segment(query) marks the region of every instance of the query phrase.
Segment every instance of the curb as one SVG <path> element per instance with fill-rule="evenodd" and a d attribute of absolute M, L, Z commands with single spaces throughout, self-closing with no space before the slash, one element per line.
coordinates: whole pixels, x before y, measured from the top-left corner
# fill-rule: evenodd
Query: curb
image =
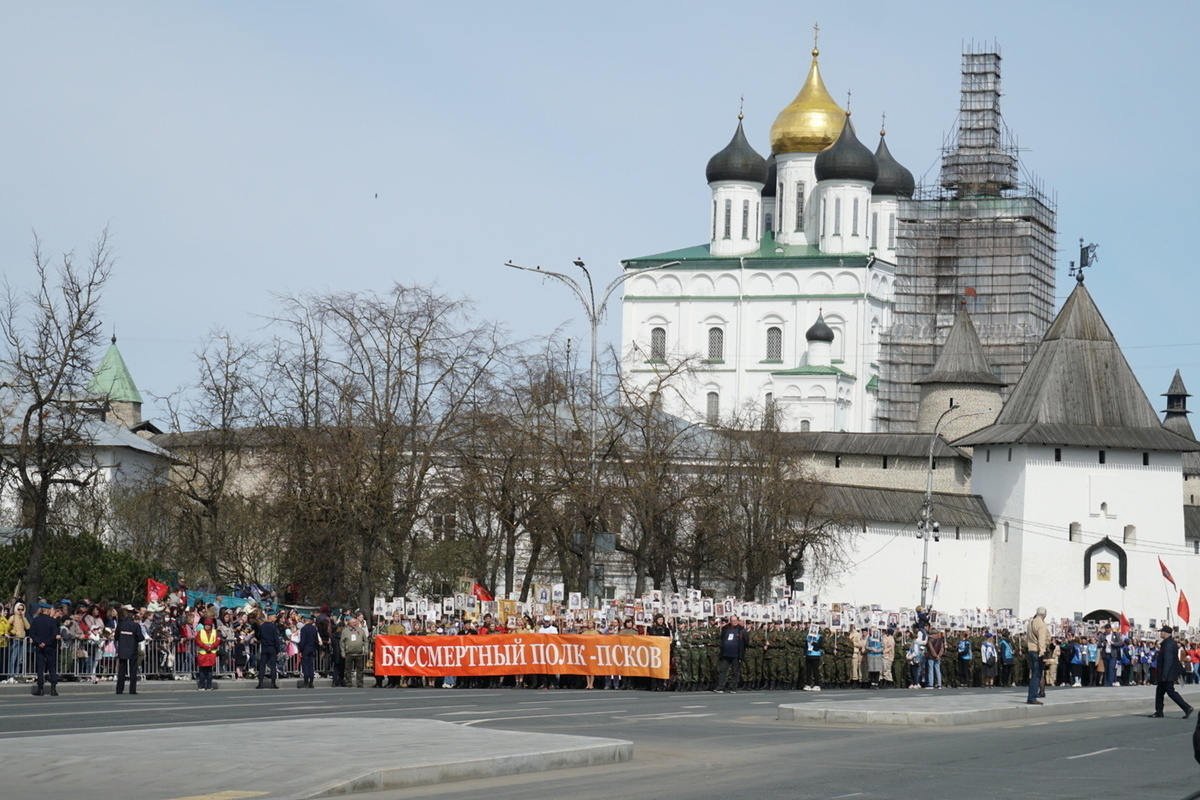
<path fill-rule="evenodd" d="M 1153 694 L 1148 694 L 1140 697 L 1086 700 L 1068 700 L 1048 703 L 1042 706 L 1030 706 L 1021 701 L 1008 705 L 992 708 L 941 711 L 931 710 L 871 710 L 859 708 L 840 708 L 810 704 L 784 704 L 777 707 L 777 720 L 786 722 L 923 727 L 949 727 L 993 722 L 1018 721 L 1068 714 L 1131 710 L 1153 711 Z M 1190 702 L 1200 706 L 1200 693 L 1193 692 L 1182 696 Z"/>
<path fill-rule="evenodd" d="M 605 739 L 594 744 L 547 751 L 533 751 L 489 758 L 431 763 L 375 770 L 347 780 L 342 780 L 319 789 L 291 796 L 289 800 L 312 800 L 316 798 L 334 797 L 363 792 L 394 790 L 458 781 L 480 779 L 569 768 L 612 764 L 630 761 L 633 757 L 633 742 Z"/>

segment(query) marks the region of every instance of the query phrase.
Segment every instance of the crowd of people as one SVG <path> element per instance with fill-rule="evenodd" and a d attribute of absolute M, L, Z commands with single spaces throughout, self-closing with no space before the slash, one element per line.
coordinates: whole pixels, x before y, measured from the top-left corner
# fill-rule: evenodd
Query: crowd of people
<path fill-rule="evenodd" d="M 89 601 L 39 602 L 31 612 L 21 600 L 3 604 L 0 615 L 0 680 L 8 683 L 35 678 L 39 651 L 53 649 L 51 690 L 60 673 L 66 681 L 115 681 L 120 692 L 128 679 L 133 692 L 138 678 L 196 680 L 198 690 L 217 689 L 214 678 L 257 681 L 258 688 L 278 688 L 280 677 L 297 676 L 299 687 L 312 688 L 318 674 L 337 686 L 363 687 L 369 675 L 377 687 L 484 687 L 678 690 L 820 690 L 824 688 L 877 688 L 1009 687 L 1028 682 L 1024 630 L 947 630 L 925 613 L 909 628 L 867 626 L 847 631 L 811 623 L 783 622 L 743 622 L 736 616 L 698 620 L 654 616 L 649 624 L 627 617 L 596 618 L 512 616 L 503 622 L 487 614 L 476 620 L 464 614 L 425 618 L 332 612 L 327 606 L 311 610 L 273 609 L 251 600 L 236 608 L 214 602 L 187 603 L 185 593 L 139 608 Z M 603 676 L 384 677 L 374 675 L 372 641 L 378 635 L 438 636 L 536 632 L 593 635 L 652 635 L 672 638 L 670 679 Z M 1155 684 L 1160 641 L 1141 634 L 1128 635 L 1104 624 L 1098 630 L 1053 636 L 1043 661 L 1046 683 L 1072 687 Z M 1179 642 L 1179 660 L 1184 683 L 1200 683 L 1200 641 Z M 34 629 L 42 615 L 49 621 L 40 624 L 42 643 Z"/>

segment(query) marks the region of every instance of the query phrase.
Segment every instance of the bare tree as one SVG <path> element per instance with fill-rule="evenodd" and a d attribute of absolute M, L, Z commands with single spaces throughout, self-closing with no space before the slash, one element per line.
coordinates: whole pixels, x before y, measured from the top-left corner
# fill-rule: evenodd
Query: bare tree
<path fill-rule="evenodd" d="M 368 606 L 380 581 L 388 577 L 393 595 L 407 592 L 422 544 L 420 524 L 436 487 L 436 477 L 454 441 L 463 435 L 472 408 L 488 382 L 501 345 L 496 328 L 472 320 L 470 306 L 424 287 L 396 285 L 388 294 L 343 293 L 286 298 L 275 322 L 279 335 L 275 365 L 269 378 L 274 394 L 264 403 L 275 430 L 286 440 L 278 450 L 283 459 L 284 489 L 293 522 L 292 539 L 295 543 L 316 531 L 327 545 L 332 535 L 347 542 L 356 563 L 354 592 L 360 605 Z"/>
<path fill-rule="evenodd" d="M 95 419 L 90 410 L 100 401 L 85 394 L 101 339 L 100 295 L 111 273 L 113 255 L 107 229 L 98 236 L 85 262 L 80 263 L 72 251 L 54 261 L 45 255 L 35 235 L 32 255 L 36 281 L 34 288 L 24 292 L 6 282 L 0 324 L 3 347 L 0 360 L 6 394 L 3 411 L 6 420 L 0 450 L 0 470 L 19 503 L 19 525 L 29 531 L 31 546 L 24 578 L 26 602 L 33 604 L 41 591 L 47 542 L 55 521 L 52 512 L 57 491 L 63 486 L 84 487 L 96 478 L 96 469 L 89 463 L 90 425 Z"/>

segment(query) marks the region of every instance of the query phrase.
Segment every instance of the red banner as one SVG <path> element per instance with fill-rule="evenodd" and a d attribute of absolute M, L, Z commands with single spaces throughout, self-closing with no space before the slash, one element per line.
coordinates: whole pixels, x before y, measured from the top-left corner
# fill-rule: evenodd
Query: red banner
<path fill-rule="evenodd" d="M 153 579 L 148 578 L 146 587 L 147 603 L 159 602 L 165 599 L 169 591 L 169 586 Z"/>
<path fill-rule="evenodd" d="M 491 634 L 474 636 L 377 636 L 374 647 L 374 669 L 376 675 L 425 676 L 463 676 L 553 674 L 638 676 L 665 679 L 669 677 L 670 638 L 654 636 L 528 634 Z"/>

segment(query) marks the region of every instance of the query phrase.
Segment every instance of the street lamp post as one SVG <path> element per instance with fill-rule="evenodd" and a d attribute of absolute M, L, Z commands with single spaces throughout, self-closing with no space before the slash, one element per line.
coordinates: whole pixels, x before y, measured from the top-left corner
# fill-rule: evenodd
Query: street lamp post
<path fill-rule="evenodd" d="M 928 450 L 927 477 L 925 493 L 921 513 L 921 519 L 918 524 L 917 537 L 923 539 L 923 555 L 921 581 L 921 607 L 927 610 L 929 546 L 930 540 L 940 541 L 940 525 L 933 520 L 933 488 L 934 452 L 941 425 L 950 413 L 962 407 L 958 404 L 953 404 L 939 416 L 930 435 Z M 959 419 L 991 413 L 991 408 L 983 411 L 973 412 L 956 418 Z"/>
<path fill-rule="evenodd" d="M 588 462 L 591 489 L 595 498 L 598 482 L 598 468 L 596 457 L 597 422 L 599 379 L 598 330 L 606 311 L 608 302 L 615 290 L 627 280 L 638 275 L 679 265 L 679 260 L 648 267 L 625 271 L 605 286 L 598 304 L 593 282 L 590 274 L 581 258 L 573 262 L 583 273 L 587 287 L 575 278 L 563 273 L 518 265 L 510 261 L 504 264 L 508 267 L 554 278 L 565 284 L 572 290 L 583 306 L 590 328 L 589 412 L 588 433 Z M 586 553 L 590 553 L 591 545 L 590 541 L 584 549 Z M 590 558 L 586 566 L 590 569 Z"/>

